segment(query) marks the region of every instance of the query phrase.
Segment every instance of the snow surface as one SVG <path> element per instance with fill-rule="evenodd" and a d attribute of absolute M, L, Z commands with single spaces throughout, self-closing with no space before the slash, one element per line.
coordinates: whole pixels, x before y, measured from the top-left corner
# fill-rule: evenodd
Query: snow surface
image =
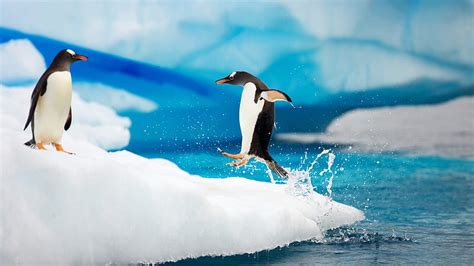
<path fill-rule="evenodd" d="M 0 83 L 7 84 L 13 82 L 30 82 L 33 80 L 38 79 L 46 68 L 44 58 L 29 40 L 21 39 L 19 40 L 12 40 L 6 43 L 0 44 Z"/>
<path fill-rule="evenodd" d="M 354 110 L 336 119 L 330 124 L 325 133 L 293 133 L 277 134 L 277 139 L 291 142 L 308 143 L 318 143 L 316 142 L 348 144 L 363 150 L 376 151 L 409 151 L 410 153 L 447 156 L 466 157 L 474 158 L 474 97 L 462 97 L 442 104 L 411 107 L 404 106 Z"/>
<path fill-rule="evenodd" d="M 355 208 L 338 203 L 314 192 L 304 198 L 292 196 L 286 185 L 278 185 L 239 178 L 208 179 L 186 173 L 171 162 L 161 159 L 147 159 L 126 151 L 107 152 L 88 141 L 102 142 L 97 137 L 116 138 L 112 143 L 127 139 L 120 132 L 127 131 L 129 120 L 116 116 L 111 109 L 98 104 L 85 103 L 75 94 L 73 102 L 77 119 L 73 121 L 71 129 L 89 127 L 91 131 L 84 129 L 79 137 L 72 131 L 65 134 L 63 143 L 66 149 L 78 153 L 74 156 L 52 151 L 41 151 L 28 148 L 22 144 L 29 136 L 29 132 L 22 131 L 31 88 L 14 88 L 0 87 L 0 118 L 1 156 L 0 209 L 2 214 L 0 224 L 0 264 L 91 264 L 174 261 L 185 258 L 209 255 L 228 255 L 254 252 L 284 246 L 293 242 L 323 237 L 324 232 L 329 229 L 356 222 L 364 218 L 363 213 Z M 116 128 L 119 133 L 109 134 L 111 128 Z"/>

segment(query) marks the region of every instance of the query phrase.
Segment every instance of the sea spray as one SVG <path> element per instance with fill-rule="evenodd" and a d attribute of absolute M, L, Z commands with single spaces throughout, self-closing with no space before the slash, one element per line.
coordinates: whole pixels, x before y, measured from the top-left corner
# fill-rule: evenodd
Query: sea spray
<path fill-rule="evenodd" d="M 313 186 L 311 180 L 310 172 L 303 170 L 290 170 L 287 182 L 287 187 L 286 189 L 288 193 L 296 197 L 304 199 L 308 198 L 313 192 Z"/>
<path fill-rule="evenodd" d="M 330 173 L 331 175 L 328 180 L 327 190 L 330 201 L 332 196 L 332 187 L 334 175 L 332 168 L 336 157 L 334 153 L 332 153 L 330 149 L 325 149 L 317 155 L 313 161 L 309 165 L 306 169 L 304 167 L 308 158 L 307 152 L 305 152 L 304 157 L 301 158 L 301 163 L 299 168 L 295 170 L 289 169 L 289 176 L 287 182 L 287 192 L 292 195 L 299 198 L 307 198 L 313 193 L 314 189 L 312 182 L 311 174 L 314 168 L 319 161 L 322 156 L 327 155 L 327 168 L 323 169 L 319 174 L 319 176 L 323 176 L 326 173 Z M 273 177 L 270 171 L 269 176 L 273 181 Z"/>
<path fill-rule="evenodd" d="M 271 183 L 276 184 L 287 184 L 287 192 L 292 195 L 299 198 L 308 198 L 313 193 L 315 188 L 312 183 L 312 172 L 322 157 L 327 155 L 327 167 L 320 171 L 318 175 L 322 177 L 327 173 L 331 174 L 327 180 L 326 192 L 327 190 L 329 202 L 332 201 L 332 191 L 333 181 L 335 174 L 332 169 L 336 158 L 336 155 L 329 149 L 325 149 L 318 154 L 316 156 L 306 168 L 306 166 L 308 159 L 308 153 L 306 150 L 300 160 L 300 165 L 295 169 L 286 168 L 289 174 L 288 179 L 275 179 L 271 170 L 266 164 L 264 160 L 259 160 L 257 157 L 256 160 L 265 164 L 266 166 L 265 172 L 269 178 Z M 251 171 L 255 171 L 257 169 L 253 167 Z M 247 164 L 246 168 L 250 166 Z"/>
<path fill-rule="evenodd" d="M 331 168 L 332 168 L 332 166 L 336 157 L 334 154 L 335 153 L 330 152 L 328 155 L 327 168 L 322 170 L 319 174 L 321 176 L 323 176 L 326 172 L 330 173 L 330 178 L 328 179 L 327 190 L 329 197 L 332 201 L 332 187 L 334 175 L 334 173 Z"/>
<path fill-rule="evenodd" d="M 266 169 L 265 171 L 269 177 L 272 184 L 275 184 L 275 179 L 274 181 L 272 170 L 267 166 L 269 165 L 265 164 L 266 165 Z"/>
<path fill-rule="evenodd" d="M 309 172 L 311 172 L 314 167 L 314 166 L 323 155 L 330 153 L 331 150 L 330 149 L 326 149 L 324 150 L 316 156 L 315 160 L 313 160 L 313 161 L 310 165 L 307 170 Z"/>

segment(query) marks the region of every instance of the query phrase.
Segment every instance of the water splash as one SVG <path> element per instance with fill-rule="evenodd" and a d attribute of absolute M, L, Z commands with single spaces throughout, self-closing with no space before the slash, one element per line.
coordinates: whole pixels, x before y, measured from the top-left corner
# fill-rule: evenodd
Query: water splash
<path fill-rule="evenodd" d="M 301 163 L 297 170 L 289 169 L 289 177 L 287 181 L 287 192 L 292 195 L 299 198 L 307 198 L 314 192 L 314 188 L 312 182 L 312 176 L 313 170 L 323 156 L 327 155 L 327 167 L 320 172 L 318 176 L 322 176 L 327 172 L 331 174 L 328 181 L 327 190 L 330 199 L 332 196 L 332 187 L 334 175 L 332 168 L 336 157 L 334 153 L 331 152 L 331 149 L 325 149 L 317 155 L 311 162 L 308 167 L 305 168 L 308 157 L 307 151 L 301 159 Z M 272 177 L 271 172 L 268 173 L 271 180 L 273 180 L 273 175 Z"/>
<path fill-rule="evenodd" d="M 319 244 L 362 244 L 385 243 L 392 243 L 407 242 L 416 243 L 415 239 L 408 237 L 406 233 L 402 235 L 397 235 L 394 231 L 390 234 L 386 232 L 372 232 L 362 228 L 340 227 L 340 228 L 328 230 L 325 234 L 325 237 L 322 239 L 315 239 L 311 241 Z"/>
<path fill-rule="evenodd" d="M 323 155 L 327 154 L 332 150 L 328 149 L 324 149 L 321 153 L 319 153 L 310 165 L 308 169 L 306 170 L 309 172 L 311 172 L 314 167 L 314 166 Z"/>
<path fill-rule="evenodd" d="M 270 169 L 266 163 L 265 162 L 266 168 L 265 173 L 266 171 L 266 173 L 269 177 L 271 181 L 271 183 L 275 184 L 276 183 L 274 177 L 273 179 L 273 174 L 271 169 Z"/>
<path fill-rule="evenodd" d="M 327 191 L 330 199 L 332 199 L 332 187 L 334 175 L 334 173 L 331 169 L 334 163 L 334 161 L 336 157 L 333 152 L 329 152 L 328 155 L 327 168 L 323 170 L 318 174 L 321 176 L 323 176 L 326 172 L 330 173 L 330 177 L 328 181 L 327 187 Z"/>
<path fill-rule="evenodd" d="M 290 170 L 289 172 L 289 176 L 287 182 L 287 192 L 292 195 L 299 198 L 306 198 L 313 193 L 314 189 L 311 180 L 311 176 L 309 171 L 301 170 Z"/>
<path fill-rule="evenodd" d="M 303 106 L 302 105 L 298 105 L 296 106 L 291 102 L 288 103 L 294 108 L 292 109 L 303 109 Z"/>

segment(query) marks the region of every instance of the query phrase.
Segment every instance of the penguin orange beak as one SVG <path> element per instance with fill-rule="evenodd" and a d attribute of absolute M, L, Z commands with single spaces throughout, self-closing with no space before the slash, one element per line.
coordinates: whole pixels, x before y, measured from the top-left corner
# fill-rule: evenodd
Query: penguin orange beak
<path fill-rule="evenodd" d="M 230 81 L 230 79 L 226 77 L 227 78 L 223 78 L 215 81 L 216 84 L 224 84 Z"/>
<path fill-rule="evenodd" d="M 88 57 L 83 55 L 80 55 L 76 54 L 75 56 L 74 54 L 74 59 L 78 60 L 87 61 L 88 59 Z"/>

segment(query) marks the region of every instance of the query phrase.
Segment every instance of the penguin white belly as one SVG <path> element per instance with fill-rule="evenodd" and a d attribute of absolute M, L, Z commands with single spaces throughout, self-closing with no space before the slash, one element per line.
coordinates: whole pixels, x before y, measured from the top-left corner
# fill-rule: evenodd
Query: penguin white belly
<path fill-rule="evenodd" d="M 64 131 L 64 126 L 68 117 L 71 104 L 72 94 L 72 83 L 70 71 L 53 72 L 47 79 L 47 89 L 44 95 L 39 97 L 34 115 L 34 132 L 35 142 L 44 144 L 55 143 L 61 143 L 62 136 Z"/>
<path fill-rule="evenodd" d="M 264 105 L 264 100 L 258 100 L 256 104 L 254 101 L 256 90 L 255 84 L 249 82 L 244 85 L 241 100 L 239 114 L 239 119 L 242 137 L 241 154 L 246 154 L 249 152 L 256 123 L 257 123 L 258 116 L 262 110 Z"/>

